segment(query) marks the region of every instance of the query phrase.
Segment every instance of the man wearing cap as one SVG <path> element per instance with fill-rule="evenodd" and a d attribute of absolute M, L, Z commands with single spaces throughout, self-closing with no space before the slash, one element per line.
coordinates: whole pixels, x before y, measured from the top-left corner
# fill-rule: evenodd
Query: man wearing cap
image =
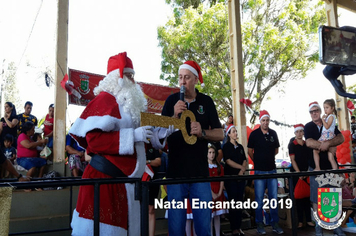
<path fill-rule="evenodd" d="M 335 147 L 343 143 L 344 138 L 336 126 L 335 129 L 335 137 L 330 140 L 320 142 L 318 139 L 320 138 L 322 129 L 321 108 L 319 104 L 316 101 L 309 104 L 309 111 L 312 121 L 306 124 L 304 130 L 304 134 L 306 141 L 306 145 L 311 149 L 315 149 L 320 151 L 319 155 L 320 157 L 320 169 L 323 170 L 332 169 L 330 162 L 328 160 L 328 153 L 329 147 Z M 317 190 L 319 186 L 315 179 L 316 176 L 310 176 L 310 189 L 311 187 L 310 196 L 310 200 L 313 204 L 314 211 L 318 210 L 317 209 L 317 200 L 318 202 Z M 323 233 L 322 229 L 317 223 L 315 228 L 316 232 L 316 236 L 322 236 Z M 310 171 L 314 170 L 315 166 L 314 159 L 310 158 L 308 163 Z M 344 236 L 344 234 L 340 227 L 334 230 L 334 233 L 339 236 Z"/>
<path fill-rule="evenodd" d="M 251 132 L 248 142 L 248 154 L 253 161 L 255 174 L 272 174 L 276 173 L 275 157 L 278 153 L 280 144 L 278 138 L 277 133 L 273 130 L 269 128 L 270 116 L 266 110 L 262 110 L 259 117 L 260 123 L 260 127 L 257 129 Z M 257 232 L 260 234 L 267 234 L 264 228 L 262 211 L 263 201 L 266 187 L 268 190 L 268 196 L 270 203 L 273 198 L 277 201 L 277 194 L 278 184 L 277 179 L 255 179 L 254 183 L 255 191 L 255 199 L 258 204 L 256 211 L 256 217 L 255 219 L 257 227 Z M 282 234 L 285 232 L 279 227 L 278 207 L 274 208 L 270 206 L 271 224 L 275 233 Z"/>
<path fill-rule="evenodd" d="M 70 129 L 69 133 L 86 152 L 91 158 L 90 162 L 83 174 L 82 178 L 87 179 L 121 177 L 141 178 L 145 170 L 146 162 L 145 144 L 149 139 L 153 142 L 154 136 L 150 126 L 140 127 L 140 112 L 146 111 L 147 102 L 140 87 L 135 83 L 133 66 L 130 58 L 124 52 L 109 58 L 108 63 L 108 74 L 94 90 L 95 97 L 87 106 L 83 112 Z M 100 186 L 100 235 L 140 235 L 140 203 L 134 197 L 135 188 L 134 184 L 128 183 L 126 184 L 106 184 Z M 90 185 L 82 185 L 79 191 L 77 205 L 74 211 L 71 225 L 73 229 L 72 235 L 93 235 L 94 201 L 94 188 Z"/>
<path fill-rule="evenodd" d="M 179 87 L 184 86 L 186 90 L 184 96 L 184 101 L 180 100 L 180 93 L 176 93 L 169 96 L 166 101 L 162 111 L 162 115 L 177 118 L 187 109 L 193 112 L 196 118 L 196 122 L 191 122 L 188 133 L 198 136 L 197 142 L 193 145 L 187 144 L 184 140 L 181 131 L 174 132 L 167 140 L 169 153 L 168 154 L 168 161 L 167 178 L 172 178 L 209 177 L 209 172 L 207 158 L 207 151 L 208 141 L 219 141 L 223 140 L 223 132 L 213 100 L 208 96 L 199 92 L 195 87 L 199 80 L 203 86 L 203 79 L 200 66 L 195 61 L 187 61 L 179 67 Z M 207 202 L 212 200 L 211 189 L 209 181 L 204 183 L 196 183 L 167 185 L 168 201 L 184 201 L 184 199 L 195 199 L 199 198 L 199 201 Z M 176 235 L 185 236 L 186 209 L 168 209 L 169 236 Z M 192 209 L 195 230 L 198 236 L 202 236 L 211 235 L 211 209 Z"/>

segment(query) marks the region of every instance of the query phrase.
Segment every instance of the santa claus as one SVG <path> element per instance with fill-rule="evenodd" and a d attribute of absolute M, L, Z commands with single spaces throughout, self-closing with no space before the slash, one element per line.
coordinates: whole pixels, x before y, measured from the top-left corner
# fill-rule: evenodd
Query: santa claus
<path fill-rule="evenodd" d="M 157 148 L 165 145 L 158 142 L 158 138 L 163 138 L 171 133 L 174 128 L 163 130 L 153 130 L 151 126 L 140 127 L 140 112 L 146 111 L 146 100 L 139 85 L 135 83 L 133 65 L 126 52 L 110 57 L 108 64 L 108 74 L 94 90 L 95 98 L 88 104 L 86 108 L 70 129 L 69 133 L 92 158 L 85 170 L 82 178 L 96 178 L 127 177 L 140 178 L 145 170 L 146 160 L 144 143 L 150 139 Z M 100 235 L 140 235 L 140 204 L 134 197 L 134 184 L 106 184 L 100 186 Z M 71 225 L 73 229 L 72 235 L 93 235 L 94 201 L 94 187 L 85 185 L 80 187 L 77 204 L 73 217 Z"/>

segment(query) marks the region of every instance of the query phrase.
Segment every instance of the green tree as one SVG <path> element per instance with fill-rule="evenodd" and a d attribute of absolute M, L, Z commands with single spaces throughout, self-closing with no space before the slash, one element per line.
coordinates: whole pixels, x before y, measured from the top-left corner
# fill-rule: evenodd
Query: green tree
<path fill-rule="evenodd" d="M 22 102 L 20 98 L 19 91 L 17 87 L 16 78 L 16 73 L 17 69 L 14 62 L 10 62 L 8 65 L 7 72 L 5 76 L 2 78 L 4 78 L 2 86 L 2 90 L 3 96 L 2 95 L 3 101 L 0 103 L 3 105 L 7 102 L 11 102 L 15 105 L 16 109 L 17 110 L 23 106 Z"/>
<path fill-rule="evenodd" d="M 246 0 L 241 2 L 241 9 L 244 71 L 245 85 L 245 97 L 251 99 L 253 109 L 258 110 L 270 89 L 291 79 L 300 79 L 305 77 L 308 70 L 314 68 L 318 58 L 318 37 L 317 32 L 318 26 L 326 22 L 324 6 L 322 1 L 314 2 L 307 0 L 289 0 L 285 1 L 273 0 Z M 182 3 L 191 1 L 175 0 L 175 14 L 164 26 L 158 28 L 158 34 L 159 44 L 162 48 L 161 79 L 167 81 L 172 85 L 177 85 L 178 77 L 177 73 L 179 66 L 186 60 L 196 60 L 202 67 L 205 86 L 203 91 L 211 96 L 215 101 L 220 117 L 226 117 L 232 110 L 232 103 L 230 83 L 230 60 L 228 26 L 228 13 L 226 4 L 219 2 L 210 6 L 206 4 L 192 5 L 182 7 Z M 211 4 L 215 1 L 207 1 Z"/>

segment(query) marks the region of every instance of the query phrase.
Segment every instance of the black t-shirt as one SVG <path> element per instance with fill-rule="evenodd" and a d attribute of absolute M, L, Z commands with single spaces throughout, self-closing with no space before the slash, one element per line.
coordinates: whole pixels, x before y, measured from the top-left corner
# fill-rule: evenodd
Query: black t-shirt
<path fill-rule="evenodd" d="M 308 123 L 307 123 L 304 128 L 304 136 L 307 141 L 310 138 L 316 140 L 318 140 L 320 138 L 322 130 L 322 126 L 320 127 L 320 131 L 317 125 L 313 122 L 312 121 Z M 326 151 L 322 152 L 319 152 L 320 161 L 320 169 L 323 170 L 332 169 L 331 163 L 329 162 L 328 157 L 328 152 Z M 314 169 L 315 167 L 314 159 L 310 157 L 309 162 L 309 166 Z M 337 125 L 334 132 L 336 136 L 341 133 L 339 132 Z M 336 163 L 337 163 L 336 159 L 336 155 L 335 158 Z"/>
<path fill-rule="evenodd" d="M 3 141 L 6 134 L 11 134 L 13 136 L 14 140 L 13 144 L 14 144 L 17 138 L 17 126 L 10 128 L 7 124 L 3 116 L 1 119 L 1 121 L 3 124 L 3 131 L 1 133 L 1 146 L 4 146 Z M 17 119 L 17 116 L 12 116 L 8 119 L 11 123 L 13 119 Z"/>
<path fill-rule="evenodd" d="M 276 168 L 275 161 L 275 153 L 276 149 L 280 146 L 277 134 L 273 129 L 269 129 L 267 134 L 263 134 L 261 127 L 251 132 L 248 142 L 248 148 L 254 149 L 254 153 L 253 157 L 254 161 L 254 169 L 262 171 L 270 171 Z"/>
<path fill-rule="evenodd" d="M 241 165 L 243 164 L 243 163 L 246 159 L 246 157 L 244 149 L 241 144 L 239 144 L 236 146 L 235 146 L 230 142 L 228 142 L 224 144 L 223 149 L 223 156 L 224 162 L 225 160 L 224 174 L 227 175 L 238 175 L 240 171 L 240 169 L 237 169 L 232 167 L 226 163 L 227 160 L 229 159 Z"/>
<path fill-rule="evenodd" d="M 208 141 L 204 139 L 197 139 L 197 142 L 193 145 L 188 144 L 184 141 L 181 130 L 170 135 L 167 140 L 168 146 L 168 161 L 167 178 L 185 177 L 205 177 L 209 176 L 209 173 L 207 157 L 207 150 Z M 209 129 L 221 128 L 221 126 L 213 100 L 208 96 L 203 94 L 196 90 L 197 94 L 196 98 L 187 108 L 194 113 L 197 122 L 199 122 L 202 128 L 206 130 Z M 162 115 L 172 117 L 174 114 L 174 106 L 179 99 L 181 93 L 175 93 L 168 97 L 165 103 L 162 111 Z M 188 133 L 190 133 L 190 126 L 188 121 L 188 122 Z"/>
<path fill-rule="evenodd" d="M 289 146 L 288 144 L 289 155 L 293 155 L 295 156 L 295 160 L 297 164 L 300 171 L 307 171 L 308 169 L 308 163 L 309 159 L 313 158 L 312 150 L 311 149 L 307 147 L 305 141 L 303 145 L 298 144 L 298 143 L 293 137 L 290 141 Z M 295 172 L 295 170 L 292 165 L 290 171 L 293 172 Z"/>

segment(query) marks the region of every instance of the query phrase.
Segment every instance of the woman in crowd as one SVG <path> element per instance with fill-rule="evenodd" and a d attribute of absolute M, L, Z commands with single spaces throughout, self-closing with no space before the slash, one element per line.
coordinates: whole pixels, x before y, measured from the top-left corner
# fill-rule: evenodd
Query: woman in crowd
<path fill-rule="evenodd" d="M 223 147 L 223 156 L 225 163 L 225 175 L 244 175 L 246 168 L 247 163 L 246 159 L 246 155 L 244 149 L 241 144 L 237 143 L 237 131 L 234 125 L 231 124 L 226 130 L 227 140 L 226 144 Z M 225 180 L 225 186 L 229 200 L 243 201 L 243 197 L 245 185 L 245 181 L 237 180 Z M 245 235 L 241 229 L 242 215 L 242 209 L 234 209 L 230 208 L 229 211 L 229 215 L 230 225 L 233 235 L 234 236 L 240 236 Z"/>
<path fill-rule="evenodd" d="M 44 133 L 44 138 L 48 138 L 48 144 L 46 145 L 50 148 L 53 148 L 53 137 L 54 113 L 54 104 L 51 104 L 48 109 L 48 113 L 45 118 L 43 131 Z"/>
<path fill-rule="evenodd" d="M 290 159 L 291 159 L 292 167 L 290 171 L 293 172 L 308 171 L 308 159 L 311 158 L 312 160 L 312 153 L 308 147 L 303 139 L 304 133 L 304 124 L 298 124 L 294 126 L 294 130 L 295 138 L 292 138 L 288 146 Z M 303 227 L 303 213 L 305 213 L 306 221 L 308 226 L 314 227 L 315 225 L 311 219 L 310 197 L 300 199 L 296 199 L 296 206 L 298 218 L 298 228 Z M 294 177 L 293 182 L 294 188 L 300 178 L 301 181 L 306 181 L 307 176 L 302 176 L 300 177 Z"/>
<path fill-rule="evenodd" d="M 18 138 L 17 143 L 17 163 L 24 168 L 28 170 L 27 175 L 29 177 L 33 177 L 35 174 L 36 168 L 40 168 L 39 177 L 42 177 L 43 175 L 44 168 L 47 162 L 45 158 L 38 157 L 38 153 L 36 147 L 41 146 L 47 143 L 47 139 L 42 139 L 38 141 L 34 141 L 30 138 L 35 134 L 35 126 L 32 122 L 28 121 L 23 126 L 21 133 Z"/>
<path fill-rule="evenodd" d="M 14 140 L 12 146 L 16 148 L 17 146 L 17 125 L 19 121 L 17 118 L 16 110 L 15 105 L 14 105 L 10 102 L 6 102 L 4 106 L 4 108 L 5 112 L 4 117 L 1 118 L 0 130 L 1 134 L 1 140 L 0 142 L 2 147 L 4 147 L 4 141 L 3 143 L 4 138 L 7 134 L 11 134 L 13 136 Z"/>

